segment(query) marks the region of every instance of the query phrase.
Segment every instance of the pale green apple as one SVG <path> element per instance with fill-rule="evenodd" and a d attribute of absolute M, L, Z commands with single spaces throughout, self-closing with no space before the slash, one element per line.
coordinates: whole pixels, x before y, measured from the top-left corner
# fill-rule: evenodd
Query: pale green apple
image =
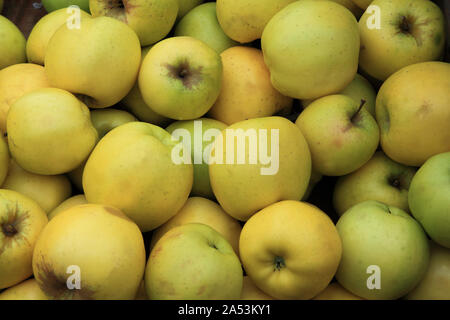
<path fill-rule="evenodd" d="M 212 228 L 204 224 L 190 223 L 173 228 L 166 232 L 157 242 L 152 250 L 146 267 L 145 278 L 145 287 L 149 298 L 155 300 L 239 300 L 243 283 L 243 273 L 240 262 L 232 247 L 223 236 Z"/>
<path fill-rule="evenodd" d="M 109 17 L 99 17 L 97 18 L 81 20 L 80 28 L 71 28 L 65 24 L 58 29 L 50 40 L 48 44 L 45 56 L 45 71 L 51 85 L 75 93 L 90 108 L 102 108 L 114 105 L 127 95 L 135 83 L 138 74 L 141 56 L 141 49 L 138 37 L 134 31 L 124 23 Z"/>
<path fill-rule="evenodd" d="M 146 104 L 157 113 L 169 118 L 179 120 L 189 120 L 201 117 L 212 107 L 220 92 L 222 81 L 222 64 L 220 55 L 206 44 L 200 40 L 190 37 L 172 37 L 159 42 L 150 49 L 143 61 L 139 75 L 139 87 L 143 98 Z"/>
<path fill-rule="evenodd" d="M 93 17 L 105 16 L 112 17 L 129 25 L 135 31 L 139 38 L 141 46 L 146 46 L 157 42 L 162 39 L 168 34 L 175 23 L 178 12 L 178 0 L 89 0 L 90 8 Z"/>
<path fill-rule="evenodd" d="M 404 297 L 408 300 L 450 300 L 450 249 L 442 247 L 430 240 L 430 260 L 427 272 L 419 284 L 410 292 Z"/>
<path fill-rule="evenodd" d="M 210 140 L 204 139 L 204 134 L 211 129 L 219 133 L 228 126 L 224 123 L 213 119 L 201 118 L 196 120 L 180 121 L 174 122 L 165 129 L 172 135 L 175 133 L 180 132 L 180 134 L 189 134 L 185 137 L 181 136 L 183 140 L 179 140 L 187 144 L 187 150 L 191 152 L 191 159 L 194 165 L 194 180 L 191 195 L 200 196 L 212 199 L 214 199 L 214 194 L 211 187 L 209 175 L 209 168 L 208 163 L 204 161 L 204 153 L 208 154 L 206 148 L 213 143 L 214 138 Z M 184 141 L 185 138 L 188 141 Z"/>
<path fill-rule="evenodd" d="M 0 70 L 8 66 L 12 65 L 26 62 L 26 41 L 24 36 L 14 23 L 5 17 L 0 14 Z"/>
<path fill-rule="evenodd" d="M 172 150 L 177 144 L 168 132 L 157 126 L 142 122 L 129 122 L 113 129 L 100 140 L 89 157 L 84 170 L 82 180 L 84 192 L 88 202 L 109 205 L 120 209 L 129 217 L 136 222 L 143 232 L 153 230 L 164 223 L 176 214 L 186 201 L 192 188 L 193 178 L 193 164 L 185 163 L 176 164 L 172 159 Z"/>
<path fill-rule="evenodd" d="M 405 166 L 394 161 L 387 157 L 382 151 L 378 151 L 374 155 L 367 163 L 357 170 L 349 174 L 339 178 L 335 187 L 333 197 L 333 203 L 337 213 L 341 215 L 352 206 L 358 203 L 368 200 L 376 200 L 403 210 L 409 213 L 408 198 L 408 192 L 411 181 L 416 171 L 414 167 Z"/>
<path fill-rule="evenodd" d="M 74 5 L 78 6 L 78 7 L 86 12 L 89 12 L 89 0 L 42 0 L 42 3 L 47 12 L 51 12 Z"/>
<path fill-rule="evenodd" d="M 395 207 L 389 206 L 377 201 L 371 200 L 359 203 L 348 210 L 341 216 L 336 225 L 342 241 L 343 249 L 342 258 L 335 277 L 342 286 L 356 295 L 368 299 L 398 299 L 412 290 L 421 280 L 425 274 L 429 261 L 429 246 L 427 237 L 419 223 L 404 211 Z"/>
<path fill-rule="evenodd" d="M 178 18 L 182 18 L 183 17 L 189 12 L 193 9 L 198 6 L 206 0 L 177 0 L 179 9 L 178 12 Z"/>
<path fill-rule="evenodd" d="M 354 99 L 358 104 L 361 100 L 365 100 L 364 108 L 375 118 L 375 112 L 376 92 L 371 83 L 365 78 L 357 73 L 355 77 L 350 84 L 338 93 L 340 94 L 348 96 Z M 302 100 L 302 104 L 304 108 L 305 108 L 315 100 Z"/>
<path fill-rule="evenodd" d="M 434 60 L 439 60 L 443 57 L 445 42 L 445 18 L 439 7 L 430 0 L 375 0 L 370 4 L 378 9 L 378 11 L 367 10 L 359 20 L 359 26 L 361 41 L 360 66 L 366 73 L 375 78 L 384 81 L 392 74 L 404 67 L 416 63 Z"/>
<path fill-rule="evenodd" d="M 435 242 L 447 248 L 450 248 L 450 152 L 445 152 L 434 156 L 428 159 L 420 168 L 412 180 L 408 197 L 409 204 L 412 215 L 420 222 L 427 233 Z"/>
<path fill-rule="evenodd" d="M 339 176 L 347 174 L 356 170 L 366 163 L 373 155 L 378 147 L 379 139 L 379 129 L 376 122 L 367 110 L 363 108 L 364 100 L 358 103 L 348 96 L 340 95 L 331 95 L 316 100 L 302 112 L 296 121 L 297 126 L 300 128 L 308 143 L 311 152 L 313 168 L 323 175 L 334 176 Z"/>
<path fill-rule="evenodd" d="M 229 48 L 238 44 L 238 43 L 227 36 L 222 29 L 218 21 L 216 14 L 216 2 L 211 2 L 200 5 L 192 10 L 179 21 L 175 29 L 175 36 L 190 36 L 203 41 L 204 42 L 219 53 Z"/>
<path fill-rule="evenodd" d="M 360 47 L 358 24 L 353 14 L 343 6 L 334 2 L 324 1 L 303 0 L 292 3 L 277 13 L 269 22 L 264 30 L 261 40 L 261 45 L 266 63 L 270 70 L 272 83 L 282 94 L 299 99 L 315 99 L 323 96 L 340 92 L 353 80 L 357 72 Z"/>

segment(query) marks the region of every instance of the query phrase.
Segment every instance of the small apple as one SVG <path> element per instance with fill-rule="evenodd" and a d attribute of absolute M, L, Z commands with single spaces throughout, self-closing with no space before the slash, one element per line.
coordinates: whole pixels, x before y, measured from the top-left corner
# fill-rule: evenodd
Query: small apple
<path fill-rule="evenodd" d="M 192 164 L 176 164 L 172 159 L 172 150 L 177 144 L 168 132 L 157 126 L 141 122 L 130 122 L 113 129 L 100 140 L 89 157 L 83 172 L 82 183 L 86 198 L 89 203 L 98 203 L 116 207 L 137 223 L 143 232 L 152 230 L 160 226 L 176 214 L 184 204 L 187 199 L 191 189 L 193 180 L 193 169 Z"/>
<path fill-rule="evenodd" d="M 220 56 L 217 52 L 201 41 L 191 37 L 173 37 L 164 40 L 153 46 L 143 60 L 139 76 L 139 87 L 145 102 L 152 110 L 166 117 L 178 120 L 189 120 L 201 117 L 210 109 L 220 93 L 222 78 L 222 64 Z"/>
<path fill-rule="evenodd" d="M 0 293 L 0 300 L 48 300 L 48 298 L 42 291 L 39 287 L 36 280 L 34 279 L 29 279 L 9 288 L 4 291 Z"/>
<path fill-rule="evenodd" d="M 198 6 L 193 9 L 182 18 L 178 23 L 175 30 L 175 36 L 189 36 L 200 40 L 204 42 L 219 53 L 219 54 L 228 48 L 237 45 L 237 42 L 229 38 L 222 29 L 217 19 L 216 12 L 216 2 L 210 2 Z"/>
<path fill-rule="evenodd" d="M 266 294 L 257 287 L 253 282 L 249 276 L 244 276 L 243 281 L 243 285 L 240 300 L 273 300 L 275 299 L 271 297 Z"/>
<path fill-rule="evenodd" d="M 369 200 L 376 200 L 403 210 L 409 213 L 408 198 L 408 192 L 411 181 L 416 171 L 415 167 L 410 167 L 397 163 L 386 156 L 382 151 L 378 151 L 374 155 L 367 163 L 357 170 L 338 179 L 334 189 L 333 200 L 334 207 L 339 215 L 341 215 L 355 204 Z"/>
<path fill-rule="evenodd" d="M 315 99 L 323 96 L 340 92 L 353 80 L 357 71 L 360 46 L 358 24 L 353 14 L 347 9 L 341 5 L 330 1 L 308 1 L 304 0 L 291 3 L 276 14 L 269 22 L 264 30 L 261 40 L 261 45 L 265 61 L 270 70 L 272 85 L 284 95 L 300 99 Z"/>
<path fill-rule="evenodd" d="M 429 236 L 437 243 L 447 248 L 450 248 L 450 158 L 450 152 L 446 152 L 434 156 L 428 159 L 420 168 L 412 180 L 408 197 L 409 206 L 412 214 L 421 224 Z"/>
<path fill-rule="evenodd" d="M 17 284 L 26 279 L 32 275 L 32 256 L 34 247 L 38 237 L 48 221 L 46 214 L 35 201 L 15 191 L 0 189 L 0 248 L 3 248 L 0 252 L 0 289 L 8 288 Z"/>
<path fill-rule="evenodd" d="M 70 208 L 74 207 L 75 206 L 88 203 L 84 195 L 80 194 L 81 195 L 76 195 L 71 197 L 67 199 L 61 203 L 55 208 L 50 212 L 48 213 L 48 217 L 49 221 L 59 214 Z"/>
<path fill-rule="evenodd" d="M 411 166 L 421 166 L 427 159 L 436 154 L 450 151 L 450 97 L 448 88 L 450 88 L 450 63 L 438 62 L 425 62 L 408 66 L 395 73 L 384 82 L 378 93 L 376 101 L 376 117 L 380 130 L 381 147 L 388 157 L 397 162 Z"/>
<path fill-rule="evenodd" d="M 42 0 L 42 3 L 46 11 L 50 13 L 51 12 L 74 5 L 78 6 L 78 7 L 86 12 L 89 12 L 89 0 Z"/>
<path fill-rule="evenodd" d="M 361 47 L 359 63 L 362 70 L 374 78 L 384 81 L 392 74 L 406 66 L 422 62 L 441 59 L 444 53 L 445 39 L 445 18 L 438 5 L 428 0 L 374 0 L 370 4 L 378 9 L 376 11 L 368 10 L 363 14 L 359 21 L 359 26 L 361 42 Z"/>
<path fill-rule="evenodd" d="M 93 126 L 97 130 L 99 138 L 100 139 L 110 131 L 115 128 L 125 123 L 137 121 L 137 119 L 131 114 L 125 111 L 111 108 L 106 109 L 96 110 L 91 111 L 90 115 Z"/>
<path fill-rule="evenodd" d="M 153 300 L 235 300 L 239 299 L 241 293 L 243 280 L 243 273 L 240 262 L 229 243 L 216 231 L 207 225 L 196 223 L 190 223 L 173 228 L 163 235 L 155 245 L 150 254 L 146 268 L 145 277 L 145 285 L 148 297 Z"/>
<path fill-rule="evenodd" d="M 236 46 L 223 51 L 221 55 L 223 67 L 222 88 L 218 98 L 208 113 L 209 116 L 230 125 L 237 122 L 254 118 L 258 118 L 271 116 L 284 109 L 290 109 L 293 103 L 293 99 L 282 95 L 273 86 L 270 80 L 270 74 L 269 70 L 265 64 L 263 54 L 261 50 L 254 48 L 240 46 Z"/>
<path fill-rule="evenodd" d="M 5 17 L 0 14 L 0 70 L 11 65 L 22 63 L 26 62 L 26 49 L 25 51 L 26 42 L 25 37 L 15 24 Z"/>
<path fill-rule="evenodd" d="M 65 8 L 63 9 L 59 9 L 48 14 L 41 18 L 34 26 L 28 38 L 26 45 L 26 50 L 28 61 L 37 64 L 44 65 L 45 55 L 46 49 L 51 38 L 60 27 L 67 23 L 69 19 L 73 17 L 73 12 L 69 11 Z M 91 18 L 91 15 L 83 11 L 80 11 L 80 20 Z"/>
<path fill-rule="evenodd" d="M 73 207 L 54 217 L 43 230 L 34 248 L 32 265 L 35 278 L 42 291 L 51 299 L 74 299 L 133 300 L 144 275 L 145 263 L 145 248 L 142 234 L 136 224 L 129 219 L 119 210 L 113 207 L 91 204 L 86 204 Z"/>
<path fill-rule="evenodd" d="M 257 287 L 270 296 L 279 299 L 311 299 L 326 288 L 332 279 L 338 267 L 342 251 L 340 238 L 335 226 L 329 217 L 318 208 L 305 202 L 291 201 L 281 201 L 266 207 L 252 216 L 245 224 L 242 230 L 239 243 L 241 260 L 247 274 L 253 281 Z"/>
<path fill-rule="evenodd" d="M 71 195 L 71 185 L 69 179 L 63 175 L 42 175 L 29 172 L 20 167 L 13 158 L 11 159 L 7 176 L 1 188 L 18 192 L 32 199 L 47 213 L 51 211 Z"/>
<path fill-rule="evenodd" d="M 329 283 L 328 287 L 312 299 L 313 300 L 363 300 L 363 299 L 353 294 L 344 288 L 336 282 L 334 282 L 330 284 Z"/>
<path fill-rule="evenodd" d="M 299 127 L 308 143 L 311 152 L 313 168 L 323 175 L 332 176 L 339 176 L 347 174 L 356 170 L 366 163 L 374 155 L 379 143 L 379 129 L 375 120 L 366 109 L 362 108 L 365 102 L 363 99 L 359 104 L 351 98 L 343 95 L 330 95 L 316 100 L 304 110 L 296 120 L 296 125 Z"/>
<path fill-rule="evenodd" d="M 178 12 L 178 18 L 181 18 L 185 16 L 186 14 L 205 1 L 206 0 L 177 0 L 179 9 Z"/>
<path fill-rule="evenodd" d="M 65 90 L 53 88 L 45 88 L 32 91 L 19 98 L 10 108 L 7 119 L 8 142 L 10 151 L 16 162 L 24 169 L 33 173 L 47 175 L 55 175 L 69 172 L 81 164 L 87 157 L 95 145 L 98 135 L 90 120 L 89 109 L 73 95 Z"/>
<path fill-rule="evenodd" d="M 141 46 L 146 46 L 157 42 L 165 37 L 169 32 L 175 23 L 179 9 L 178 4 L 178 0 L 89 0 L 90 8 L 93 17 L 107 16 L 112 17 L 129 25 L 135 31 L 139 38 Z"/>
<path fill-rule="evenodd" d="M 141 54 L 141 49 L 138 37 L 134 31 L 124 23 L 109 17 L 99 17 L 91 19 L 83 19 L 79 28 L 70 28 L 65 24 L 58 29 L 48 43 L 45 56 L 45 70 L 50 83 L 54 87 L 64 89 L 76 95 L 90 108 L 102 108 L 114 105 L 128 94 L 136 80 L 139 69 Z"/>
<path fill-rule="evenodd" d="M 366 299 L 397 299 L 409 292 L 418 284 L 425 274 L 429 260 L 429 247 L 426 235 L 419 223 L 403 210 L 376 201 L 370 200 L 354 205 L 341 216 L 336 225 L 340 236 L 342 240 L 343 250 L 342 258 L 336 276 L 339 283 L 346 289 L 356 295 Z"/>

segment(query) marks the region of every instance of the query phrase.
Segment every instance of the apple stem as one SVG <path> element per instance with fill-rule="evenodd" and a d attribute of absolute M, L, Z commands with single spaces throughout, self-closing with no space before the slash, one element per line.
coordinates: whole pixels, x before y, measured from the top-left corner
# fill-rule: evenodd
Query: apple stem
<path fill-rule="evenodd" d="M 355 122 L 354 121 L 359 114 L 363 107 L 366 102 L 366 100 L 362 99 L 361 98 L 361 102 L 357 111 L 352 117 L 351 120 L 351 122 Z"/>

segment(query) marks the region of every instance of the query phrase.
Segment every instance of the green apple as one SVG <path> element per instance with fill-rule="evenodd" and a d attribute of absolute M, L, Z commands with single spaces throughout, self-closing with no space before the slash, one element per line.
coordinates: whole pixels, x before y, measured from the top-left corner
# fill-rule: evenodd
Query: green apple
<path fill-rule="evenodd" d="M 207 225 L 196 223 L 190 223 L 173 228 L 168 231 L 158 240 L 150 254 L 145 273 L 145 286 L 149 299 L 161 300 L 239 300 L 243 283 L 243 273 L 240 262 L 232 247 L 222 235 Z"/>
<path fill-rule="evenodd" d="M 442 247 L 430 240 L 430 260 L 427 272 L 419 284 L 410 292 L 404 297 L 408 300 L 450 300 L 450 249 Z"/>
<path fill-rule="evenodd" d="M 45 55 L 45 70 L 51 85 L 66 90 L 75 94 L 90 108 L 102 108 L 112 106 L 125 97 L 134 85 L 139 70 L 141 55 L 141 47 L 136 33 L 124 23 L 109 17 L 97 17 L 99 18 L 81 20 L 81 28 L 70 28 L 65 24 L 58 29 L 50 40 Z M 71 57 L 66 59 L 60 57 Z"/>
<path fill-rule="evenodd" d="M 450 97 L 449 93 L 450 83 L 450 63 L 438 62 L 425 62 L 408 66 L 395 73 L 383 83 L 378 93 L 376 101 L 376 117 L 380 130 L 380 137 L 381 147 L 388 157 L 402 164 L 420 167 L 427 159 L 436 154 L 450 151 Z"/>
<path fill-rule="evenodd" d="M 298 200 L 302 198 L 307 189 L 311 174 L 311 156 L 306 140 L 298 127 L 286 118 L 273 116 L 246 120 L 235 123 L 228 127 L 215 139 L 209 163 L 209 172 L 212 189 L 218 201 L 224 210 L 237 220 L 245 221 L 262 208 L 282 200 Z"/>
<path fill-rule="evenodd" d="M 435 242 L 447 248 L 450 248 L 450 158 L 450 152 L 446 152 L 434 156 L 428 159 L 420 168 L 412 180 L 408 197 L 409 204 L 412 215 L 420 222 L 427 233 Z"/>
<path fill-rule="evenodd" d="M 339 176 L 347 174 L 356 170 L 366 163 L 373 155 L 378 147 L 379 139 L 379 129 L 375 120 L 366 109 L 362 108 L 364 104 L 363 99 L 359 104 L 351 98 L 343 95 L 331 95 L 316 100 L 300 114 L 296 121 L 297 126 L 300 128 L 308 143 L 311 152 L 313 168 L 323 175 L 334 176 Z"/>
<path fill-rule="evenodd" d="M 218 134 L 227 127 L 227 125 L 217 120 L 205 118 L 202 118 L 197 120 L 181 121 L 174 122 L 165 129 L 175 138 L 174 133 L 178 135 L 179 134 L 183 143 L 187 143 L 187 149 L 191 154 L 191 159 L 194 165 L 194 180 L 191 193 L 193 195 L 214 199 L 214 194 L 211 187 L 209 175 L 209 168 L 208 163 L 204 161 L 204 153 L 208 154 L 206 149 L 214 140 L 214 138 L 210 140 L 204 139 L 204 135 L 208 130 L 212 132 L 214 131 Z"/>
<path fill-rule="evenodd" d="M 270 70 L 272 83 L 282 94 L 299 99 L 315 99 L 323 96 L 340 92 L 354 79 L 357 71 L 360 46 L 358 24 L 353 14 L 347 9 L 341 5 L 330 1 L 318 1 L 304 0 L 292 3 L 277 13 L 269 22 L 264 30 L 261 40 L 261 45 L 266 63 Z"/>
<path fill-rule="evenodd" d="M 181 18 L 185 16 L 186 14 L 197 6 L 198 6 L 205 1 L 203 0 L 177 0 L 179 9 L 178 12 L 178 18 Z"/>
<path fill-rule="evenodd" d="M 358 204 L 349 209 L 341 216 L 336 225 L 342 241 L 343 249 L 342 258 L 335 277 L 342 286 L 356 295 L 368 299 L 397 299 L 408 293 L 419 283 L 426 273 L 429 261 L 429 246 L 427 237 L 419 223 L 404 211 L 395 207 L 389 206 L 377 201 L 369 200 Z"/>
<path fill-rule="evenodd" d="M 8 66 L 12 65 L 26 62 L 26 41 L 24 36 L 20 30 L 16 26 L 16 25 L 5 17 L 0 15 L 0 70 Z"/>
<path fill-rule="evenodd" d="M 375 0 L 370 4 L 376 7 L 378 11 L 367 10 L 359 20 L 359 25 L 361 40 L 361 48 L 359 64 L 363 71 L 375 78 L 384 81 L 392 74 L 404 67 L 416 63 L 434 60 L 439 60 L 443 57 L 445 42 L 445 18 L 439 7 L 430 0 Z"/>
<path fill-rule="evenodd" d="M 74 5 L 78 6 L 79 7 L 86 12 L 89 12 L 89 0 L 42 0 L 42 3 L 47 12 L 51 12 Z"/>
<path fill-rule="evenodd" d="M 97 203 L 113 206 L 121 210 L 129 217 L 136 222 L 143 232 L 152 230 L 163 224 L 177 213 L 185 203 L 191 190 L 193 181 L 193 169 L 192 164 L 175 164 L 172 159 L 172 150 L 177 144 L 168 132 L 157 126 L 142 122 L 130 122 L 113 129 L 100 140 L 89 157 L 83 172 L 82 183 L 86 198 L 89 203 Z"/>
<path fill-rule="evenodd" d="M 68 172 L 76 168 L 86 159 L 96 143 L 98 136 L 96 131 L 91 122 L 89 109 L 73 95 L 65 90 L 54 88 L 45 88 L 32 91 L 24 95 L 13 104 L 8 112 L 7 121 L 8 143 L 11 154 L 20 167 L 33 173 L 45 175 L 54 175 Z"/>
<path fill-rule="evenodd" d="M 191 37 L 173 37 L 164 40 L 153 46 L 143 60 L 139 76 L 139 87 L 145 102 L 152 110 L 166 117 L 178 120 L 189 120 L 201 117 L 212 107 L 220 92 L 222 80 L 222 62 L 219 54 L 203 42 Z"/>
<path fill-rule="evenodd" d="M 178 12 L 178 0 L 89 0 L 90 8 L 93 17 L 105 16 L 112 17 L 129 25 L 135 31 L 139 38 L 141 46 L 146 46 L 157 42 L 162 39 L 168 34 L 175 23 Z"/>
<path fill-rule="evenodd" d="M 411 181 L 416 171 L 414 167 L 405 166 L 394 161 L 387 157 L 382 151 L 378 151 L 374 155 L 367 163 L 357 170 L 347 175 L 340 177 L 335 186 L 333 197 L 333 203 L 337 213 L 341 215 L 347 210 L 355 204 L 369 200 L 376 200 L 403 210 L 409 213 L 408 198 L 408 192 Z"/>
<path fill-rule="evenodd" d="M 216 2 L 209 2 L 201 5 L 193 9 L 179 21 L 175 29 L 175 36 L 190 36 L 203 41 L 204 42 L 219 53 L 229 48 L 238 44 L 238 43 L 227 36 L 222 29 L 218 21 L 216 14 Z"/>
<path fill-rule="evenodd" d="M 375 118 L 375 112 L 376 92 L 371 83 L 365 78 L 357 73 L 355 77 L 350 84 L 338 93 L 340 94 L 348 96 L 354 99 L 358 104 L 361 100 L 365 100 L 364 108 Z M 315 100 L 302 100 L 302 104 L 304 108 L 305 108 Z"/>
<path fill-rule="evenodd" d="M 34 26 L 28 38 L 26 46 L 27 57 L 29 62 L 37 64 L 44 65 L 45 54 L 48 43 L 54 34 L 62 25 L 66 24 L 68 20 L 73 14 L 73 13 L 64 9 L 59 9 L 48 14 L 41 18 Z M 87 19 L 92 17 L 84 11 L 80 11 L 80 19 Z"/>

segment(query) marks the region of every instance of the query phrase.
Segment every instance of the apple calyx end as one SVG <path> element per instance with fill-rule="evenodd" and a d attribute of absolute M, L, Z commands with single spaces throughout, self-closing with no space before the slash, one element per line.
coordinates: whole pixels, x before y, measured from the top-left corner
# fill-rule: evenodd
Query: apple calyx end
<path fill-rule="evenodd" d="M 279 256 L 276 256 L 274 260 L 274 271 L 280 271 L 281 269 L 286 267 L 286 264 L 284 258 Z"/>
<path fill-rule="evenodd" d="M 2 226 L 2 231 L 6 237 L 12 237 L 18 233 L 18 231 L 15 227 L 14 224 L 8 223 L 3 225 Z"/>

